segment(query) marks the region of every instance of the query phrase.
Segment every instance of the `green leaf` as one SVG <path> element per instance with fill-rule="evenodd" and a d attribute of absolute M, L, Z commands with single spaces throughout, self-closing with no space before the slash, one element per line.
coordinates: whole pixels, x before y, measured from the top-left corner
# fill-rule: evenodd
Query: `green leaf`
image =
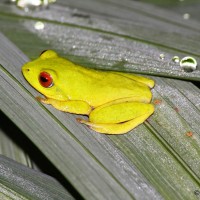
<path fill-rule="evenodd" d="M 33 48 L 41 48 L 41 41 L 49 44 L 49 46 L 64 52 L 64 55 L 76 62 L 84 65 L 111 70 L 125 71 L 148 74 L 173 77 L 192 80 L 200 80 L 200 70 L 198 69 L 191 73 L 185 72 L 178 63 L 173 62 L 173 57 L 178 56 L 182 58 L 186 56 L 193 56 L 199 64 L 199 55 L 200 51 L 198 43 L 200 27 L 198 22 L 191 20 L 188 23 L 180 16 L 165 10 L 158 9 L 152 6 L 126 0 L 126 3 L 119 1 L 94 1 L 88 0 L 83 3 L 80 1 L 62 1 L 61 5 L 51 5 L 51 9 L 40 12 L 31 12 L 25 13 L 13 8 L 11 13 L 10 7 L 3 5 L 0 10 L 0 14 L 2 18 L 10 21 L 14 26 L 8 27 L 4 22 L 1 26 L 4 33 L 8 34 L 22 26 L 24 28 L 19 30 L 20 37 L 24 37 L 19 46 L 29 45 L 25 49 L 31 46 L 29 43 L 33 41 L 30 37 L 34 33 L 34 40 L 40 43 Z M 36 28 L 38 20 L 44 23 L 44 29 L 40 30 Z M 73 6 L 81 7 L 82 10 L 74 9 Z M 11 38 L 17 42 L 18 38 L 11 36 Z M 164 59 L 160 59 L 160 54 L 164 54 Z M 35 39 L 36 36 L 41 40 Z M 72 6 L 71 8 L 66 6 Z"/>
<path fill-rule="evenodd" d="M 21 199 L 19 200 L 30 199 L 40 200 L 49 199 L 58 199 L 62 200 L 64 199 L 69 200 L 73 200 L 74 198 L 68 193 L 66 191 L 63 186 L 54 179 L 53 178 L 41 173 L 26 167 L 3 156 L 0 156 L 0 198 L 3 199 L 17 199 L 15 200 Z"/>
<path fill-rule="evenodd" d="M 12 158 L 12 159 L 17 161 L 21 163 L 24 163 L 24 165 L 29 165 L 31 162 L 29 158 L 21 148 L 16 144 L 13 141 L 8 135 L 7 136 L 1 128 L 0 130 L 0 139 L 1 137 L 0 144 L 0 154 Z M 5 120 L 0 119 L 3 121 Z M 8 123 L 7 126 L 8 128 Z M 11 129 L 10 131 L 12 131 Z"/>

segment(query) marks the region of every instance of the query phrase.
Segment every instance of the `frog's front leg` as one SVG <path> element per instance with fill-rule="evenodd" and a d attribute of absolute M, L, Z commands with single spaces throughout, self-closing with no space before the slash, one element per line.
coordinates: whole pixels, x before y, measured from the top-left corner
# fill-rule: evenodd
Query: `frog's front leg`
<path fill-rule="evenodd" d="M 37 100 L 41 102 L 46 104 L 50 104 L 57 109 L 62 111 L 67 112 L 78 114 L 89 115 L 89 114 L 91 111 L 91 107 L 87 102 L 76 100 L 72 100 L 62 101 L 49 98 L 45 98 L 37 97 Z"/>
<path fill-rule="evenodd" d="M 137 126 L 142 123 L 154 112 L 154 108 L 152 104 L 148 104 L 139 102 L 124 102 L 120 103 L 112 104 L 110 102 L 107 106 L 106 104 L 95 109 L 90 113 L 89 117 L 89 121 L 81 120 L 78 121 L 87 125 L 92 129 L 96 131 L 101 133 L 112 134 L 122 134 L 126 133 Z"/>

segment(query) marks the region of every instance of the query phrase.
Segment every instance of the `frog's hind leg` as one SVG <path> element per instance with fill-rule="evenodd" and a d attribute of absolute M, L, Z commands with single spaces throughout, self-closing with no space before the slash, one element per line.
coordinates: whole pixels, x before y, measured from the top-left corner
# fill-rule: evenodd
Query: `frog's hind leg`
<path fill-rule="evenodd" d="M 125 103 L 116 104 L 107 107 L 99 108 L 93 110 L 90 115 L 90 121 L 80 120 L 79 121 L 89 126 L 89 127 L 97 132 L 101 133 L 110 134 L 122 134 L 126 133 L 145 121 L 154 111 L 154 108 L 152 104 L 148 104 L 137 102 L 123 102 Z"/>
<path fill-rule="evenodd" d="M 81 119 L 80 122 L 85 124 L 89 126 L 92 129 L 97 132 L 107 134 L 122 134 L 126 133 L 142 123 L 150 116 L 148 115 L 144 115 L 142 116 L 141 116 L 126 122 L 115 124 L 102 124 L 94 123 L 87 121 Z"/>

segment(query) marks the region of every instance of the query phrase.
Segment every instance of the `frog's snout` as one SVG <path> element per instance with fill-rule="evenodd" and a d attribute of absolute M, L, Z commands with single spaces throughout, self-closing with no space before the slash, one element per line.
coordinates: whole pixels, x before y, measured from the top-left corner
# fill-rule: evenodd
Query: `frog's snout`
<path fill-rule="evenodd" d="M 32 72 L 31 74 L 32 71 L 28 65 L 27 67 L 26 63 L 23 67 L 22 65 L 21 71 L 25 79 L 28 80 L 30 79 Z"/>
<path fill-rule="evenodd" d="M 22 72 L 29 72 L 31 70 L 28 68 L 24 68 L 26 69 L 22 69 Z"/>
<path fill-rule="evenodd" d="M 22 67 L 22 73 L 25 74 L 29 72 L 30 72 L 30 68 L 25 65 Z"/>

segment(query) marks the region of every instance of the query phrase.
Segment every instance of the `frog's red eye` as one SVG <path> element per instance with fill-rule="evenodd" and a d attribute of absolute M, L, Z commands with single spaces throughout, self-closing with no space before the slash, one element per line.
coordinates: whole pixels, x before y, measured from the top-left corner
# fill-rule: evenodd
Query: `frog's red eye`
<path fill-rule="evenodd" d="M 41 72 L 39 76 L 39 81 L 42 86 L 46 88 L 52 87 L 53 85 L 53 80 L 50 74 L 46 72 Z"/>

